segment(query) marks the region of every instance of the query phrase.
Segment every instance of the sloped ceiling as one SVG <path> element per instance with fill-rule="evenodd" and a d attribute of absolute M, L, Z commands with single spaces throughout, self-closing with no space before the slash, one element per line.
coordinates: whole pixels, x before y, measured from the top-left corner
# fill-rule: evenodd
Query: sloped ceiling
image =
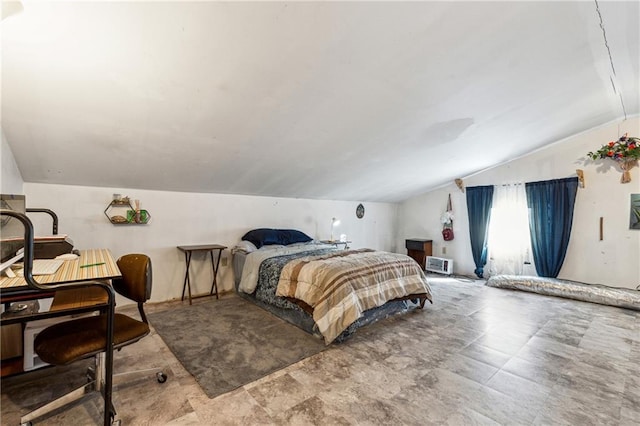
<path fill-rule="evenodd" d="M 593 127 L 640 113 L 640 2 L 599 2 L 599 16 L 595 2 L 230 2 L 23 2 L 25 10 L 2 21 L 2 127 L 25 181 L 98 186 L 344 200 L 397 202 Z"/>

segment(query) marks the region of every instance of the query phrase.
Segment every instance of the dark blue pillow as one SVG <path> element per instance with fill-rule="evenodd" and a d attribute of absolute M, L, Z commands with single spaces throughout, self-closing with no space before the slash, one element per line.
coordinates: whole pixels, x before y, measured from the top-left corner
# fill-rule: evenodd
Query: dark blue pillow
<path fill-rule="evenodd" d="M 297 243 L 302 243 L 312 241 L 312 238 L 300 231 L 291 229 L 286 229 L 282 230 L 277 230 L 282 245 L 287 245 Z"/>
<path fill-rule="evenodd" d="M 274 231 L 276 230 L 265 228 L 261 228 L 259 229 L 255 229 L 248 232 L 242 237 L 242 240 L 250 241 L 252 243 L 258 248 L 262 247 L 263 245 L 267 245 L 280 244 L 279 240 L 277 239 L 277 235 Z"/>
<path fill-rule="evenodd" d="M 312 238 L 300 231 L 287 229 L 281 229 L 259 228 L 247 232 L 241 239 L 252 242 L 258 249 L 264 245 L 287 245 L 295 243 L 307 242 L 312 240 Z"/>

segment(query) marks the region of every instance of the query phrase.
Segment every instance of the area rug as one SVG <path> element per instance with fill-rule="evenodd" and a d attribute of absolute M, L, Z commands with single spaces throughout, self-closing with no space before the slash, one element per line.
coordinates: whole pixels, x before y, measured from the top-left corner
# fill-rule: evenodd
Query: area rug
<path fill-rule="evenodd" d="M 280 319 L 248 301 L 234 295 L 219 300 L 213 299 L 191 305 L 149 314 L 150 323 L 188 372 L 193 375 L 206 394 L 211 398 L 242 386 L 324 350 L 326 346 L 323 341 Z"/>

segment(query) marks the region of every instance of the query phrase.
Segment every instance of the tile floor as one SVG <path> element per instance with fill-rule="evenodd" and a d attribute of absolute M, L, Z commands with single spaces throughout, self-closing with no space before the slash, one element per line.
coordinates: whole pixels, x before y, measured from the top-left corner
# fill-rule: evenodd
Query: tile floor
<path fill-rule="evenodd" d="M 167 383 L 159 384 L 152 379 L 138 381 L 115 390 L 114 401 L 123 425 L 239 425 L 262 424 L 304 425 L 308 424 L 335 425 L 443 424 L 456 425 L 640 425 L 640 312 L 535 294 L 485 287 L 478 281 L 431 278 L 435 303 L 424 310 L 384 321 L 360 330 L 348 341 L 239 389 L 212 399 L 208 399 L 155 333 L 116 354 L 116 370 L 124 370 L 164 365 L 169 375 Z M 85 365 L 76 365 L 70 368 L 49 368 L 2 380 L 1 425 L 18 424 L 20 414 L 73 386 L 82 384 Z M 50 425 L 88 425 L 101 423 L 100 398 L 94 398 L 39 423 Z M 151 304 L 150 309 L 167 309 L 177 303 Z"/>

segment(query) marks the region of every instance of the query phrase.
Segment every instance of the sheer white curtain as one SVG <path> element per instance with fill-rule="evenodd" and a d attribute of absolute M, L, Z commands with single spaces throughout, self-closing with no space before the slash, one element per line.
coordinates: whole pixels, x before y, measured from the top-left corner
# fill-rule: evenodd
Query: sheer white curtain
<path fill-rule="evenodd" d="M 523 275 L 529 269 L 525 262 L 531 262 L 530 254 L 531 250 L 530 235 L 528 221 L 528 212 L 525 185 L 521 183 L 495 186 L 490 221 L 488 244 L 489 251 L 490 275 L 504 274 L 517 275 Z"/>

